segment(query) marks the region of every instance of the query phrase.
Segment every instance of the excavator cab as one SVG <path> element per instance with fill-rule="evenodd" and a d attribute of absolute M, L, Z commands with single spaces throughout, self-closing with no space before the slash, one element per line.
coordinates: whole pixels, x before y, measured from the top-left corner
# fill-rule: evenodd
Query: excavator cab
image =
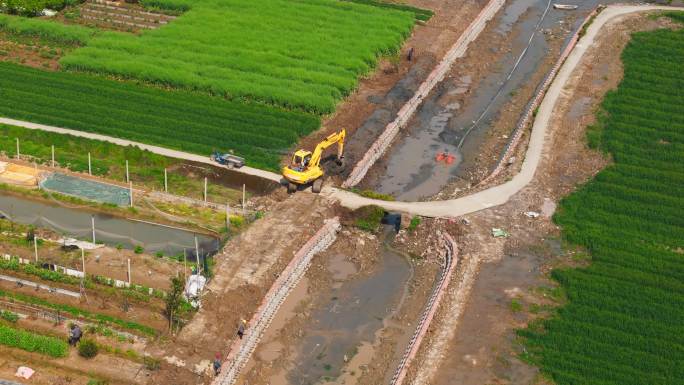
<path fill-rule="evenodd" d="M 297 150 L 293 156 L 291 165 L 292 169 L 296 170 L 301 172 L 304 171 L 310 162 L 312 155 L 311 151 L 301 150 Z"/>
<path fill-rule="evenodd" d="M 320 164 L 323 153 L 327 148 L 336 144 L 338 148 L 337 157 L 338 161 L 342 161 L 346 132 L 344 129 L 339 132 L 330 135 L 317 145 L 313 152 L 301 149 L 296 151 L 293 155 L 291 165 L 283 168 L 282 173 L 283 177 L 288 181 L 288 192 L 292 193 L 296 191 L 298 185 L 305 185 L 312 184 L 312 192 L 319 193 L 322 188 L 324 172 Z"/>

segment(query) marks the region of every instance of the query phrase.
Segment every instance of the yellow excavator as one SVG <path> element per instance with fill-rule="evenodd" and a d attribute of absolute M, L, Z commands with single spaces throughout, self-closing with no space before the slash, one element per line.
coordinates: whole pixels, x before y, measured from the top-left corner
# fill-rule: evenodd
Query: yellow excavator
<path fill-rule="evenodd" d="M 297 191 L 299 185 L 305 185 L 312 184 L 312 191 L 315 193 L 320 193 L 323 183 L 324 170 L 320 166 L 323 152 L 329 147 L 335 144 L 338 144 L 337 163 L 341 165 L 343 158 L 343 154 L 346 132 L 343 128 L 340 132 L 332 134 L 318 144 L 313 152 L 301 149 L 295 152 L 293 156 L 291 165 L 283 168 L 282 173 L 283 177 L 288 181 L 288 192 L 291 193 Z"/>

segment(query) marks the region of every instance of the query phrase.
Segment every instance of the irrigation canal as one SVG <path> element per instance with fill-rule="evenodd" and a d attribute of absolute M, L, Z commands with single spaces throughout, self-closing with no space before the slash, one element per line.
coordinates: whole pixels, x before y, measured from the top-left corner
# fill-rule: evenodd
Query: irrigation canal
<path fill-rule="evenodd" d="M 196 235 L 201 255 L 212 254 L 217 251 L 219 244 L 218 239 L 204 234 L 197 234 L 183 229 L 129 219 L 114 217 L 110 215 L 99 214 L 80 209 L 63 207 L 10 196 L 0 196 L 0 214 L 15 222 L 50 229 L 65 236 L 91 241 L 93 236 L 92 225 L 93 217 L 95 224 L 95 240 L 110 246 L 120 245 L 130 249 L 140 245 L 149 253 L 163 252 L 167 255 L 175 255 L 182 254 L 186 249 L 190 256 L 195 249 L 195 237 Z"/>
<path fill-rule="evenodd" d="M 541 30 L 551 29 L 566 22 L 566 17 L 575 17 L 574 25 L 566 25 L 567 29 L 575 31 L 584 16 L 599 3 L 595 0 L 582 1 L 570 0 L 563 3 L 579 5 L 578 11 L 555 10 L 551 7 L 546 11 L 550 4 L 548 0 L 514 0 L 506 3 L 500 14 L 491 21 L 495 25 L 494 36 L 482 34 L 479 39 L 495 40 L 504 39 L 508 34 L 514 37 L 509 49 L 492 67 L 497 69 L 489 73 L 475 84 L 469 76 L 455 76 L 448 78 L 427 97 L 405 129 L 409 135 L 400 139 L 390 150 L 386 173 L 373 182 L 376 191 L 393 195 L 401 201 L 413 201 L 436 194 L 451 181 L 463 176 L 468 167 L 475 162 L 487 133 L 512 93 L 527 83 L 548 54 L 549 47 Z M 445 150 L 457 156 L 451 165 L 435 162 L 435 155 Z M 454 101 L 467 92 L 471 92 L 464 106 Z M 568 31 L 563 34 L 567 42 L 572 33 Z"/>

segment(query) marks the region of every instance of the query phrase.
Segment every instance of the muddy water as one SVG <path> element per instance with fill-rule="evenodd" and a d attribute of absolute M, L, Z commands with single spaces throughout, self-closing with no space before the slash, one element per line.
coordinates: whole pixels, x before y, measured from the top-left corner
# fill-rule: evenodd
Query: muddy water
<path fill-rule="evenodd" d="M 371 274 L 347 281 L 340 281 L 355 273 L 355 267 L 342 256 L 333 258 L 329 267 L 335 280 L 340 280 L 339 284 L 334 284 L 329 301 L 312 312 L 311 321 L 305 330 L 301 344 L 296 350 L 294 365 L 286 376 L 288 384 L 341 383 L 341 377 L 346 377 L 344 382 L 350 384 L 354 376 L 358 377 L 362 366 L 369 363 L 374 353 L 373 346 L 377 338 L 377 333 L 381 330 L 400 302 L 404 293 L 404 287 L 411 276 L 411 267 L 404 257 L 384 248 L 380 262 Z"/>
<path fill-rule="evenodd" d="M 194 250 L 195 246 L 194 239 L 195 234 L 181 229 L 114 217 L 108 215 L 96 214 L 87 211 L 53 205 L 7 196 L 0 195 L 0 213 L 15 222 L 50 229 L 66 236 L 91 241 L 92 235 L 91 218 L 94 214 L 96 241 L 112 246 L 121 245 L 129 250 L 140 244 L 148 252 L 162 251 L 167 255 L 177 255 L 183 253 L 185 249 Z M 209 236 L 197 234 L 201 254 L 215 252 L 218 246 L 217 240 Z"/>
<path fill-rule="evenodd" d="M 474 162 L 488 130 L 502 108 L 514 92 L 529 80 L 548 53 L 548 46 L 542 33 L 536 33 L 528 50 L 511 77 L 507 79 L 518 58 L 525 48 L 548 4 L 548 0 L 514 0 L 507 3 L 493 22 L 496 37 L 482 35 L 481 39 L 501 39 L 510 34 L 516 35 L 509 50 L 491 68 L 496 68 L 477 84 L 472 84 L 470 77 L 457 74 L 446 80 L 426 98 L 415 117 L 406 129 L 409 134 L 391 149 L 386 174 L 376 181 L 375 189 L 380 192 L 393 195 L 401 200 L 416 200 L 436 194 L 449 182 L 464 175 L 465 169 Z M 555 28 L 568 16 L 577 17 L 577 23 L 598 3 L 594 0 L 584 1 L 571 0 L 563 3 L 577 4 L 581 7 L 576 11 L 549 10 L 541 25 L 541 29 Z M 444 150 L 455 156 L 452 164 L 436 163 L 435 156 Z M 465 108 L 456 102 L 466 91 L 470 92 Z M 565 32 L 566 39 L 570 37 L 571 32 Z M 511 122 L 512 129 L 516 122 Z"/>

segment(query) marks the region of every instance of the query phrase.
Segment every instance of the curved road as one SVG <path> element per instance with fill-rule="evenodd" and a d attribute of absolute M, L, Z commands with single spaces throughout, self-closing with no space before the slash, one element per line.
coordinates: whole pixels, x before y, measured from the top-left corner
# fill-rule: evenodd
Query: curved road
<path fill-rule="evenodd" d="M 589 46 L 593 44 L 595 38 L 603 26 L 612 19 L 630 13 L 657 10 L 684 10 L 678 7 L 645 5 L 610 5 L 599 14 L 567 58 L 546 94 L 540 106 L 532 128 L 532 132 L 523 164 L 520 172 L 507 182 L 467 196 L 452 200 L 419 202 L 392 202 L 366 198 L 354 193 L 337 188 L 326 186 L 323 192 L 325 196 L 339 200 L 343 206 L 354 209 L 367 205 L 377 205 L 389 210 L 430 217 L 456 217 L 506 203 L 510 198 L 532 181 L 541 157 L 554 106 L 565 84 Z M 28 128 L 104 141 L 124 146 L 132 145 L 157 154 L 221 167 L 207 157 L 189 153 L 103 135 L 21 121 L 0 117 L 0 123 Z M 279 174 L 246 166 L 233 170 L 280 183 L 282 178 Z"/>
<path fill-rule="evenodd" d="M 405 212 L 410 214 L 431 217 L 456 217 L 506 203 L 512 196 L 521 190 L 532 181 L 541 157 L 554 107 L 567 81 L 585 53 L 588 47 L 592 45 L 601 28 L 609 21 L 617 17 L 630 13 L 657 10 L 684 10 L 678 7 L 643 5 L 616 5 L 609 6 L 600 13 L 589 27 L 565 61 L 542 101 L 532 127 L 532 131 L 527 150 L 520 172 L 509 181 L 500 185 L 460 198 L 451 200 L 420 202 L 390 202 L 362 197 L 354 193 L 334 188 L 326 188 L 323 193 L 339 200 L 343 206 L 354 209 L 367 205 L 378 205 L 388 210 Z"/>

